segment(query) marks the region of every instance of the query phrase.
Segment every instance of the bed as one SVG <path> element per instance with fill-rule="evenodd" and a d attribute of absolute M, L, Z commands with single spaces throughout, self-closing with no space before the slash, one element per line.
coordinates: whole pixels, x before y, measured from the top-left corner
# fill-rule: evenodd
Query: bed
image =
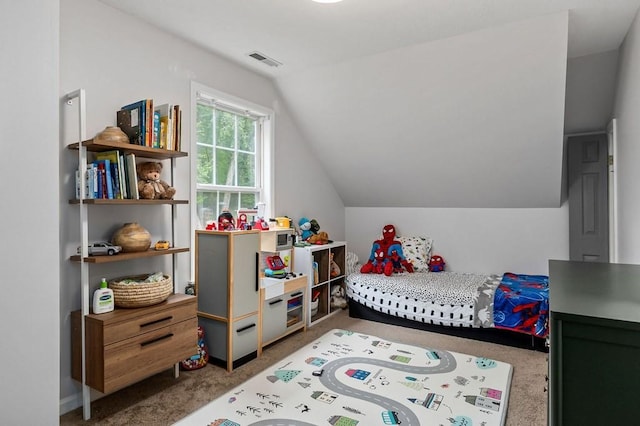
<path fill-rule="evenodd" d="M 389 276 L 373 273 L 360 273 L 357 265 L 351 265 L 345 281 L 350 316 L 409 327 L 514 346 L 546 351 L 546 341 L 548 334 L 548 277 L 544 275 L 532 275 L 507 272 L 502 274 L 485 274 L 454 272 L 429 272 L 426 259 L 428 255 L 416 253 L 416 247 L 430 249 L 430 239 L 414 240 L 402 241 L 406 256 L 417 269 L 414 273 L 394 273 Z"/>

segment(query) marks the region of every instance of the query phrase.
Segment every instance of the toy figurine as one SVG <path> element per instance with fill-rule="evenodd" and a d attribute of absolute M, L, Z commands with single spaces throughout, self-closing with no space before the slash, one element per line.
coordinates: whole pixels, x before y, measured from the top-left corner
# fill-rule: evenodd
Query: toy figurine
<path fill-rule="evenodd" d="M 230 231 L 235 229 L 234 224 L 234 219 L 231 213 L 227 210 L 223 210 L 218 218 L 218 230 L 223 231 Z"/>
<path fill-rule="evenodd" d="M 444 271 L 446 263 L 445 262 L 443 258 L 439 255 L 433 255 L 430 260 L 428 266 L 429 264 L 429 270 L 432 272 L 440 272 Z"/>

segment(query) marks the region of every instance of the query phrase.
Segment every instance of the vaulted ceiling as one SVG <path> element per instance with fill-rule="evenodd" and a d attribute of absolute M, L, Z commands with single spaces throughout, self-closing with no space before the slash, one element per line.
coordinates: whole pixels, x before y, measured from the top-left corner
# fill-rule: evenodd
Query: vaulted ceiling
<path fill-rule="evenodd" d="M 306 0 L 100 0 L 272 79 L 287 107 L 336 187 L 346 206 L 467 207 L 552 207 L 560 205 L 567 59 L 618 49 L 640 4 L 640 0 L 377 0 L 347 0 L 333 4 L 321 4 Z M 248 55 L 255 51 L 282 64 L 272 68 Z"/>

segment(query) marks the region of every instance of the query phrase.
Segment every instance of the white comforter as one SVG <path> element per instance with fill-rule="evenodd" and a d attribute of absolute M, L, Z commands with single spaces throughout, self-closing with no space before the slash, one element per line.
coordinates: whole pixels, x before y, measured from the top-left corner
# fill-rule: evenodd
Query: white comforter
<path fill-rule="evenodd" d="M 356 302 L 383 313 L 421 322 L 448 326 L 493 327 L 493 296 L 502 276 L 497 275 L 451 272 L 425 273 L 408 273 L 394 274 L 388 277 L 384 275 L 355 273 L 349 275 L 346 279 L 348 297 Z"/>

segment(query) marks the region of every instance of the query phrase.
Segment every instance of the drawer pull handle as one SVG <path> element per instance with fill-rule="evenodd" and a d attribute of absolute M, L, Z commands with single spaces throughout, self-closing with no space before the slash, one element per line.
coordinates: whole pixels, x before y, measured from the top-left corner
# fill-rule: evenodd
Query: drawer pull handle
<path fill-rule="evenodd" d="M 259 267 L 260 261 L 260 252 L 256 252 L 255 255 L 255 291 L 259 293 L 260 281 L 260 271 Z"/>
<path fill-rule="evenodd" d="M 276 300 L 269 302 L 269 305 L 273 305 L 283 302 L 283 299 L 279 299 L 277 300 Z"/>
<path fill-rule="evenodd" d="M 293 294 L 289 297 L 293 297 L 291 298 L 296 297 L 302 295 L 302 292 L 297 292 Z"/>
<path fill-rule="evenodd" d="M 255 322 L 254 324 L 248 325 L 237 330 L 237 333 L 240 333 L 247 330 L 252 328 L 256 326 Z"/>
<path fill-rule="evenodd" d="M 169 334 L 151 340 L 146 342 L 141 343 L 140 346 L 143 347 L 172 337 L 173 335 L 173 333 L 169 333 Z"/>
<path fill-rule="evenodd" d="M 146 323 L 140 325 L 140 328 L 142 328 L 157 324 L 163 322 L 172 320 L 173 316 L 169 316 L 164 318 L 163 318 L 153 321 Z"/>

